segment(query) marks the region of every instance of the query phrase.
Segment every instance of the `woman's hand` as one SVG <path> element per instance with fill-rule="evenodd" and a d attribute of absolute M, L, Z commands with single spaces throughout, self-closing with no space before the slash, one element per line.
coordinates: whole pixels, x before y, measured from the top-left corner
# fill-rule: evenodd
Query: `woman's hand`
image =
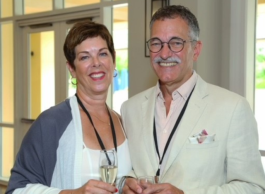
<path fill-rule="evenodd" d="M 104 181 L 94 180 L 89 180 L 86 184 L 81 187 L 77 189 L 71 190 L 63 190 L 59 193 L 62 194 L 112 194 L 117 192 L 118 191 L 116 187 L 108 183 L 102 182 Z"/>

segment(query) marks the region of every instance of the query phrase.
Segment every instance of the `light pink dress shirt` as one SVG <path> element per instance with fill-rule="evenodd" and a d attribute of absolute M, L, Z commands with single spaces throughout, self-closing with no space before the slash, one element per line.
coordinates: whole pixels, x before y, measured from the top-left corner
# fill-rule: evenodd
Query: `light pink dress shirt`
<path fill-rule="evenodd" d="M 156 88 L 157 96 L 155 108 L 155 117 L 156 131 L 160 158 L 162 158 L 164 150 L 164 148 L 166 144 L 170 134 L 183 107 L 188 97 L 196 83 L 197 79 L 197 73 L 193 70 L 193 75 L 180 87 L 173 92 L 172 95 L 172 99 L 169 112 L 168 111 L 168 115 L 166 115 L 166 108 L 164 103 L 165 101 L 162 93 L 159 87 L 159 83 L 157 83 Z M 164 166 L 165 166 L 167 160 L 170 153 L 171 147 L 171 143 L 170 144 L 167 151 L 166 150 L 166 155 L 165 155 L 161 166 L 160 175 L 162 175 Z M 174 135 L 171 140 L 172 143 L 173 142 L 176 134 L 177 134 L 177 129 Z"/>

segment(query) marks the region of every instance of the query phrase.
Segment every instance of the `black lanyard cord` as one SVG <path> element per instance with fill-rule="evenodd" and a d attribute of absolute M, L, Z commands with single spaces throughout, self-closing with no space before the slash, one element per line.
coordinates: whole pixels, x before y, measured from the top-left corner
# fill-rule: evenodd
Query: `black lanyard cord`
<path fill-rule="evenodd" d="M 190 98 L 193 92 L 194 88 L 193 88 L 181 111 L 179 116 L 174 126 L 166 143 L 163 153 L 162 158 L 160 158 L 160 156 L 158 146 L 156 131 L 155 118 L 154 119 L 153 132 L 155 144 L 157 155 L 158 153 L 159 160 L 159 164 L 158 169 L 156 173 L 156 177 L 159 177 L 160 175 L 160 170 L 162 162 L 171 140 L 180 122 L 184 114 Z"/>
<path fill-rule="evenodd" d="M 84 106 L 82 102 L 79 98 L 77 94 L 75 94 L 75 95 L 77 99 L 78 103 L 86 114 L 90 121 L 92 126 L 93 126 L 95 133 L 97 137 L 97 138 L 102 150 L 106 150 L 101 138 L 100 137 L 95 127 L 92 119 L 89 113 L 85 107 Z M 117 143 L 115 130 L 112 118 L 109 110 L 107 106 L 106 104 L 106 106 L 107 108 L 110 121 L 112 133 L 114 146 L 115 148 L 116 153 L 117 151 Z"/>

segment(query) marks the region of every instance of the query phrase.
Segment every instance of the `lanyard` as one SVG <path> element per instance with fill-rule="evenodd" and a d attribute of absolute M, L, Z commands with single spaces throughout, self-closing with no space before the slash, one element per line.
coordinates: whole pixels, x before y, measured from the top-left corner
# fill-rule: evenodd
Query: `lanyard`
<path fill-rule="evenodd" d="M 106 150 L 101 138 L 100 137 L 95 127 L 92 119 L 89 113 L 79 98 L 77 94 L 75 94 L 75 95 L 77 99 L 78 103 L 86 114 L 90 121 L 93 127 L 99 143 L 101 147 L 102 150 Z M 109 110 L 107 106 L 108 105 L 106 105 L 108 112 L 109 118 L 110 120 L 112 133 L 114 146 L 115 148 L 116 153 L 117 151 L 117 144 L 115 130 L 112 118 Z"/>
<path fill-rule="evenodd" d="M 156 173 L 155 179 L 156 183 L 158 183 L 160 174 L 160 170 L 161 166 L 163 160 L 168 147 L 173 136 L 182 118 L 184 114 L 190 98 L 193 92 L 194 88 L 193 88 L 181 111 L 179 116 L 174 126 L 166 143 L 163 153 L 162 158 L 160 158 L 159 150 L 158 147 L 156 131 L 155 118 L 154 119 L 153 132 L 155 144 L 157 155 L 158 153 L 159 160 L 159 164 L 158 169 Z"/>

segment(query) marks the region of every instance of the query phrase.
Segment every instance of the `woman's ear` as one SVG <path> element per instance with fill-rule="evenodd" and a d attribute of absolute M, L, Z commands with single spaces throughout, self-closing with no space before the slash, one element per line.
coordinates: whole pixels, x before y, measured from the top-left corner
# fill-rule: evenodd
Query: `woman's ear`
<path fill-rule="evenodd" d="M 73 70 L 73 68 L 67 60 L 66 65 L 67 63 L 67 67 L 70 73 L 73 78 L 76 78 L 76 73 L 74 68 Z"/>

